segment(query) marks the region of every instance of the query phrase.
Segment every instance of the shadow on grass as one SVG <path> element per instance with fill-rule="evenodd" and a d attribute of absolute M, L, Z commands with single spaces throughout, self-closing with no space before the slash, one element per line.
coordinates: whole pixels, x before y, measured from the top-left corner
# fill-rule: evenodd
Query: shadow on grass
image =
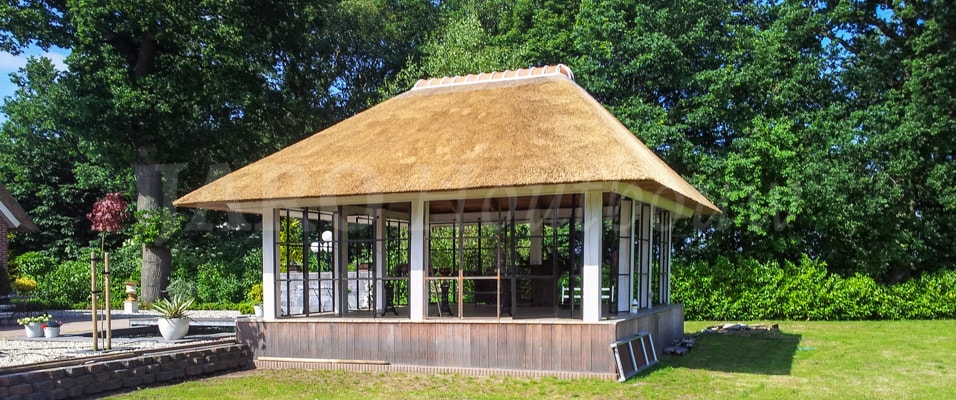
<path fill-rule="evenodd" d="M 771 331 L 751 335 L 703 334 L 696 336 L 695 348 L 690 352 L 682 356 L 667 355 L 662 360 L 662 365 L 677 368 L 700 369 L 725 372 L 771 375 L 789 375 L 801 339 L 801 335 L 789 334 L 777 331 Z"/>

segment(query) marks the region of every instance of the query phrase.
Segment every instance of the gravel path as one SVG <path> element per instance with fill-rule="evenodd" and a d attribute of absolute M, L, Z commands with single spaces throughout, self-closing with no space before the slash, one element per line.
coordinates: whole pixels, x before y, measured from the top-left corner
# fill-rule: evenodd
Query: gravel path
<path fill-rule="evenodd" d="M 21 327 L 16 327 L 20 329 L 17 337 L 0 340 L 0 367 L 4 367 L 95 355 L 107 353 L 101 350 L 95 354 L 92 350 L 92 338 L 66 334 L 57 338 L 24 338 Z M 194 343 L 210 338 L 204 337 L 192 338 L 188 337 L 183 341 L 166 342 L 158 333 L 155 337 L 113 338 L 110 353 L 167 347 L 187 343 Z M 50 311 L 55 319 L 64 321 L 63 330 L 82 331 L 89 332 L 92 318 L 90 311 L 78 310 Z M 239 316 L 238 311 L 191 311 L 189 317 L 195 319 L 213 319 L 234 318 Z M 135 314 L 126 314 L 119 310 L 113 310 L 113 320 L 156 317 L 156 312 L 149 310 L 144 310 Z"/>

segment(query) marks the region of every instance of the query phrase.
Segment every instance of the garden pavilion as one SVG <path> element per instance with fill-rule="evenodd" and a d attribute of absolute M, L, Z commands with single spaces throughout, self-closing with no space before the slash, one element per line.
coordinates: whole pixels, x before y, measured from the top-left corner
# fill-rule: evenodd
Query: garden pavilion
<path fill-rule="evenodd" d="M 332 365 L 360 369 L 380 365 L 417 370 L 505 371 L 569 376 L 614 374 L 609 344 L 638 331 L 651 331 L 656 347 L 683 335 L 683 307 L 670 302 L 671 225 L 676 218 L 720 212 L 712 203 L 671 169 L 573 80 L 573 73 L 562 65 L 418 81 L 412 89 L 189 193 L 175 202 L 177 206 L 262 214 L 264 316 L 238 322 L 237 336 L 253 348 L 259 367 Z"/>

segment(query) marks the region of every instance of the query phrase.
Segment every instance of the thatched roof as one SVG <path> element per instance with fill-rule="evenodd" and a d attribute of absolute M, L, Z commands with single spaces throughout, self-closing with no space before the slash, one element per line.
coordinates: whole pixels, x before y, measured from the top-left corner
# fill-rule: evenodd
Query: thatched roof
<path fill-rule="evenodd" d="M 39 231 L 39 229 L 30 218 L 25 211 L 1 182 L 0 184 L 0 218 L 8 227 L 10 231 L 18 231 L 22 232 L 33 231 Z"/>
<path fill-rule="evenodd" d="M 189 193 L 173 203 L 178 206 L 228 210 L 228 204 L 271 200 L 429 192 L 517 186 L 611 182 L 625 182 L 703 214 L 719 213 L 717 207 L 679 176 L 573 80 L 568 67 L 560 66 L 460 77 L 424 80 L 408 91 Z"/>

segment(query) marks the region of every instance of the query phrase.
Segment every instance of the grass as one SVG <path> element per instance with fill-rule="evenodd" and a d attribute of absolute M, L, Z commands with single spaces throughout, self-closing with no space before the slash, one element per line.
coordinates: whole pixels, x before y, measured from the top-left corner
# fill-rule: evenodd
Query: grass
<path fill-rule="evenodd" d="M 483 399 L 582 398 L 691 399 L 709 398 L 800 399 L 804 398 L 897 399 L 956 398 L 956 321 L 868 321 L 864 322 L 780 322 L 780 331 L 751 336 L 700 335 L 695 350 L 684 356 L 665 356 L 658 367 L 624 383 L 593 379 L 566 380 L 547 378 L 475 377 L 470 376 L 362 373 L 335 371 L 264 370 L 251 371 L 163 387 L 145 389 L 113 397 L 119 399 L 182 399 L 205 398 L 229 399 L 476 398 Z M 709 324 L 705 322 L 687 322 L 687 332 L 698 332 Z"/>

